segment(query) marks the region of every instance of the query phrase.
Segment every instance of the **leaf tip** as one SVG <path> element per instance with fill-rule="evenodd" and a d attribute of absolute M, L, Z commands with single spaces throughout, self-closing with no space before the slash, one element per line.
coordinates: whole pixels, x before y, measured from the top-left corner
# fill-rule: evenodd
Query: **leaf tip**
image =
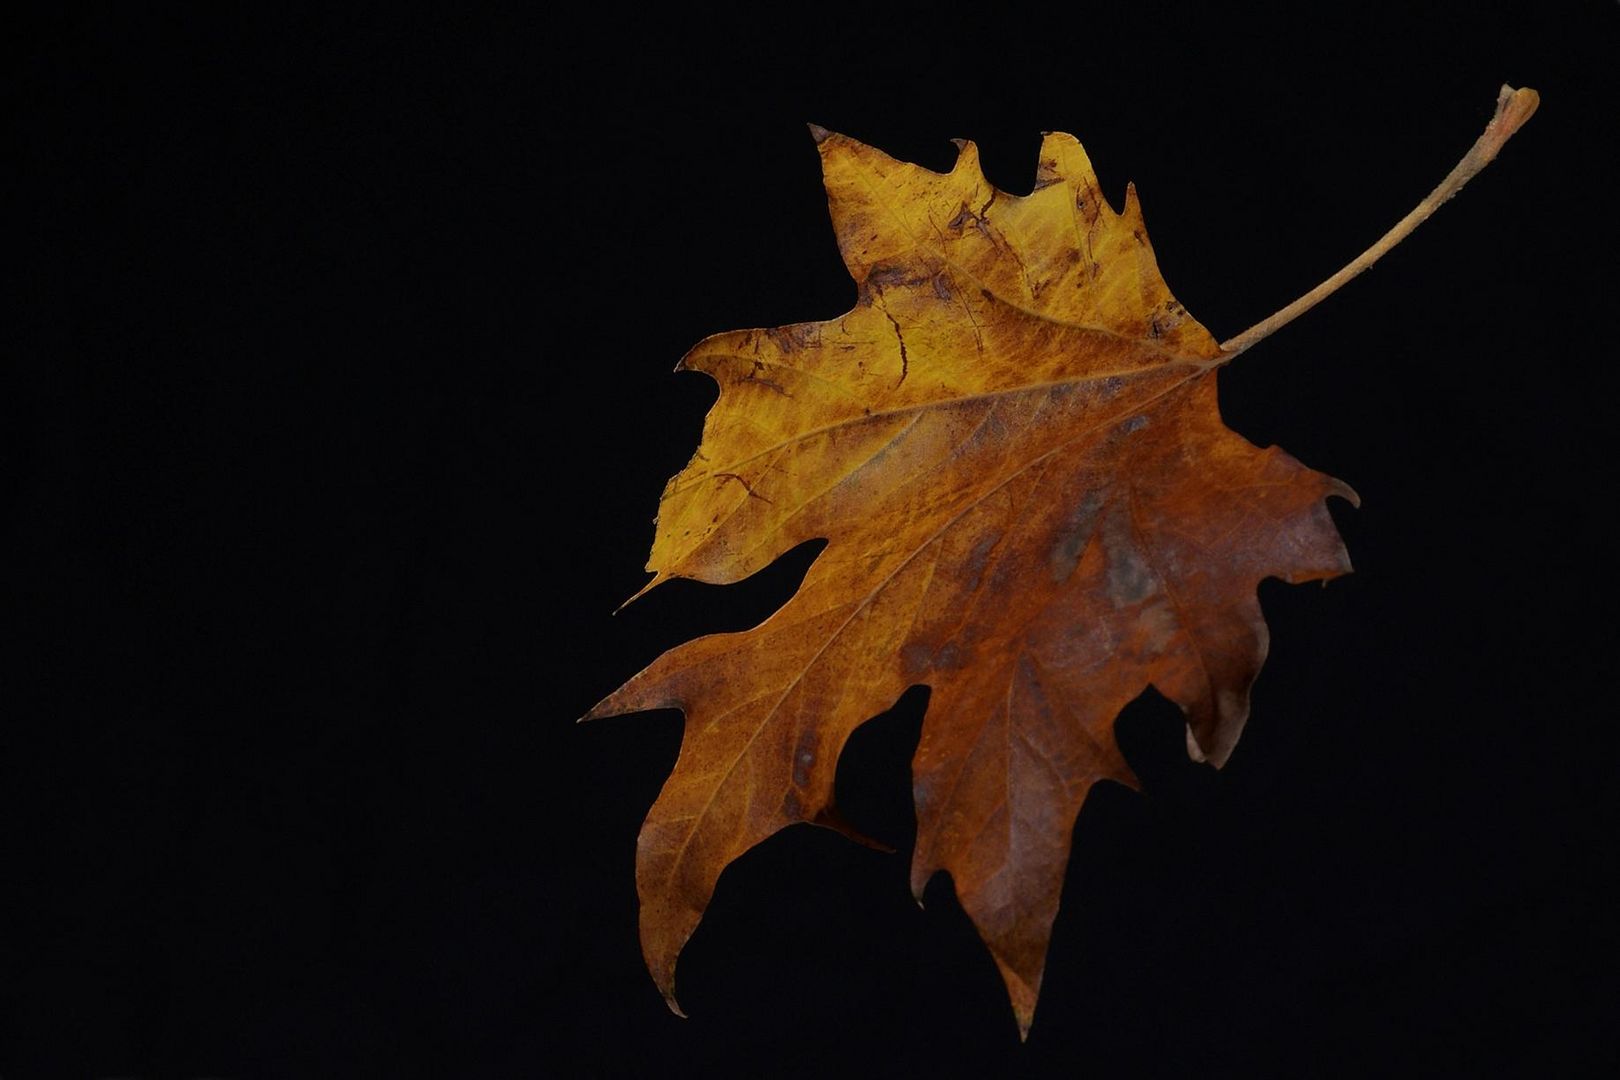
<path fill-rule="evenodd" d="M 1337 497 L 1342 498 L 1354 508 L 1360 509 L 1362 504 L 1361 497 L 1350 485 L 1339 480 L 1333 478 L 1326 494 L 1330 497 Z"/>
<path fill-rule="evenodd" d="M 689 1018 L 678 1002 L 675 991 L 675 970 L 679 947 L 677 944 L 675 953 L 661 953 L 648 949 L 649 942 L 643 937 L 644 956 L 648 965 L 648 970 L 669 1011 L 681 1019 Z M 689 927 L 685 934 L 691 933 Z M 684 936 L 680 941 L 684 944 Z"/>
<path fill-rule="evenodd" d="M 575 721 L 576 725 L 597 720 L 610 715 L 616 715 L 609 703 L 614 695 L 600 701 Z"/>
<path fill-rule="evenodd" d="M 979 163 L 979 153 L 976 145 L 972 140 L 960 138 L 953 138 L 949 140 L 957 149 L 958 153 L 956 162 L 952 166 L 952 173 L 965 172 L 970 176 L 982 176 L 982 169 Z"/>
<path fill-rule="evenodd" d="M 925 910 L 924 899 L 926 888 L 934 873 L 933 869 L 919 863 L 914 856 L 910 877 L 910 886 L 912 895 L 919 908 Z"/>
<path fill-rule="evenodd" d="M 1184 725 L 1186 749 L 1189 759 L 1197 763 L 1208 763 L 1208 759 L 1196 737 L 1191 725 Z"/>
<path fill-rule="evenodd" d="M 618 605 L 614 610 L 612 614 L 616 615 L 666 580 L 670 576 L 661 570 L 655 572 L 653 577 L 638 590 Z"/>
<path fill-rule="evenodd" d="M 1133 181 L 1128 181 L 1126 185 L 1123 206 L 1119 216 L 1125 219 L 1138 229 L 1135 236 L 1140 245 L 1146 245 L 1146 237 L 1141 230 L 1143 219 L 1138 191 Z"/>
<path fill-rule="evenodd" d="M 818 124 L 812 122 L 807 124 L 810 134 L 814 141 L 818 146 L 833 136 L 834 133 L 828 129 Z"/>
<path fill-rule="evenodd" d="M 1038 999 L 1040 978 L 1038 968 L 1031 983 L 1017 972 L 1001 957 L 997 955 L 996 962 L 1001 971 L 1013 1010 L 1021 1042 L 1027 1041 Z"/>

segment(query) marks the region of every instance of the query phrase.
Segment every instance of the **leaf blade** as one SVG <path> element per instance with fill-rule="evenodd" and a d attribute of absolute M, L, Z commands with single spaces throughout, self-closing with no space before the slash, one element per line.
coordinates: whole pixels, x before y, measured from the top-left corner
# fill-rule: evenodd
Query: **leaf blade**
<path fill-rule="evenodd" d="M 1076 814 L 1096 780 L 1134 781 L 1108 730 L 1118 710 L 1152 684 L 1188 713 L 1190 750 L 1222 765 L 1241 730 L 1268 640 L 1254 591 L 1263 577 L 1319 581 L 1350 570 L 1324 500 L 1353 491 L 1276 450 L 1257 449 L 1221 423 L 1215 391 L 1220 345 L 1176 303 L 1158 272 L 1133 187 L 1120 214 L 1107 207 L 1078 141 L 1049 134 L 1031 196 L 1007 196 L 984 182 L 970 143 L 947 175 L 904 164 L 838 134 L 818 137 L 835 233 L 859 293 L 855 308 L 838 319 L 714 335 L 691 350 L 678 367 L 708 373 L 722 388 L 693 461 L 666 485 L 648 566 L 656 583 L 676 575 L 719 583 L 741 580 L 806 539 L 829 539 L 795 595 L 757 628 L 679 645 L 606 698 L 590 716 L 674 705 L 687 715 L 680 756 L 641 833 L 637 876 L 646 962 L 673 1009 L 675 964 L 730 861 L 787 825 L 832 819 L 836 761 L 852 731 L 919 682 L 934 688 L 912 770 L 919 825 L 911 879 L 918 896 L 932 874 L 944 869 L 1002 972 L 1022 1034 L 1033 1018 Z"/>

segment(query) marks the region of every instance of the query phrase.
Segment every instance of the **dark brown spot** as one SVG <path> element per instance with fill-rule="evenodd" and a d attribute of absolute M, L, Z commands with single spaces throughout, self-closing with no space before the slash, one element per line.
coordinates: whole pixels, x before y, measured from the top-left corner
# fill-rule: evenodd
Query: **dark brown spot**
<path fill-rule="evenodd" d="M 932 652 L 927 646 L 920 643 L 913 642 L 903 647 L 901 651 L 901 657 L 902 665 L 906 678 L 912 679 L 918 678 L 930 668 L 932 659 Z"/>
<path fill-rule="evenodd" d="M 1163 314 L 1154 316 L 1153 321 L 1154 326 L 1162 333 L 1166 333 L 1174 329 L 1183 323 L 1186 317 L 1185 310 L 1178 302 L 1172 300 L 1167 303 Z"/>
<path fill-rule="evenodd" d="M 753 369 L 739 381 L 745 383 L 756 383 L 785 397 L 793 396 L 782 384 L 761 374 L 768 369 L 764 363 L 756 360 L 753 364 Z"/>
<path fill-rule="evenodd" d="M 797 323 L 782 327 L 768 328 L 763 332 L 785 354 L 796 352 L 808 347 L 818 347 L 821 343 L 821 330 L 819 325 L 814 323 Z"/>
<path fill-rule="evenodd" d="M 893 328 L 899 347 L 902 369 L 896 387 L 906 380 L 909 368 L 909 359 L 906 344 L 899 323 L 884 307 L 883 312 Z"/>
<path fill-rule="evenodd" d="M 718 472 L 712 475 L 720 481 L 731 480 L 738 482 L 744 487 L 749 497 L 759 499 L 767 503 L 773 503 L 770 499 L 755 492 L 749 482 L 738 474 L 731 472 Z"/>
<path fill-rule="evenodd" d="M 903 267 L 879 265 L 873 267 L 870 271 L 867 278 L 868 283 L 879 288 L 901 285 L 915 284 L 915 279 L 909 278 L 907 270 Z"/>
<path fill-rule="evenodd" d="M 798 788 L 805 788 L 810 782 L 812 768 L 816 760 L 817 742 L 816 733 L 812 730 L 805 730 L 800 736 L 794 749 L 792 774 L 793 782 Z"/>

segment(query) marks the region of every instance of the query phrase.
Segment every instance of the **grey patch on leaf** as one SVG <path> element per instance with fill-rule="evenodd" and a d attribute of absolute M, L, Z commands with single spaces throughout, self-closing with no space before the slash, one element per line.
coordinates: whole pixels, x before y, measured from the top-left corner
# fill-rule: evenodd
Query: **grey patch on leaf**
<path fill-rule="evenodd" d="M 1136 545 L 1123 515 L 1117 514 L 1110 517 L 1104 527 L 1103 538 L 1106 559 L 1105 574 L 1105 591 L 1116 608 L 1132 606 L 1148 598 L 1156 590 L 1153 571 Z"/>
<path fill-rule="evenodd" d="M 1075 570 L 1095 530 L 1097 515 L 1103 501 L 1101 491 L 1092 491 L 1087 494 L 1062 523 L 1059 528 L 1058 537 L 1049 554 L 1049 561 L 1054 582 L 1060 583 L 1067 580 Z"/>

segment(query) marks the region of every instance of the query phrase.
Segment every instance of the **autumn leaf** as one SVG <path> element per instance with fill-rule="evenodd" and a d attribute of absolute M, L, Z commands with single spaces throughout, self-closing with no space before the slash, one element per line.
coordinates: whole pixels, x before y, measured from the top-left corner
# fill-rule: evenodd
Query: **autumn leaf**
<path fill-rule="evenodd" d="M 839 319 L 717 334 L 696 345 L 677 368 L 709 373 L 722 387 L 692 462 L 668 483 L 660 504 L 647 589 L 672 577 L 735 583 L 808 539 L 829 540 L 789 603 L 752 631 L 706 636 L 670 650 L 595 707 L 586 718 L 675 706 L 687 716 L 679 759 L 641 830 L 636 867 L 645 960 L 673 1009 L 675 964 L 729 862 L 780 829 L 801 822 L 832 824 L 835 766 L 851 731 L 919 683 L 932 689 L 912 772 L 918 829 L 910 879 L 915 895 L 942 869 L 995 958 L 1024 1034 L 1033 1016 L 1078 809 L 1097 779 L 1134 783 L 1110 731 L 1120 710 L 1151 685 L 1184 710 L 1189 755 L 1222 766 L 1241 733 L 1269 638 L 1255 592 L 1261 579 L 1327 580 L 1351 569 L 1324 500 L 1355 493 L 1276 448 L 1258 448 L 1222 424 L 1215 392 L 1218 368 L 1369 265 L 1488 162 L 1535 108 L 1535 92 L 1504 89 L 1490 127 L 1441 187 L 1365 255 L 1287 309 L 1222 345 L 1178 304 L 1160 276 L 1133 187 L 1117 213 L 1106 201 L 1082 145 L 1065 133 L 1045 136 L 1032 194 L 1009 196 L 983 178 L 973 144 L 961 141 L 955 167 L 945 175 L 898 161 L 855 140 L 815 127 L 833 226 L 859 298 Z"/>

